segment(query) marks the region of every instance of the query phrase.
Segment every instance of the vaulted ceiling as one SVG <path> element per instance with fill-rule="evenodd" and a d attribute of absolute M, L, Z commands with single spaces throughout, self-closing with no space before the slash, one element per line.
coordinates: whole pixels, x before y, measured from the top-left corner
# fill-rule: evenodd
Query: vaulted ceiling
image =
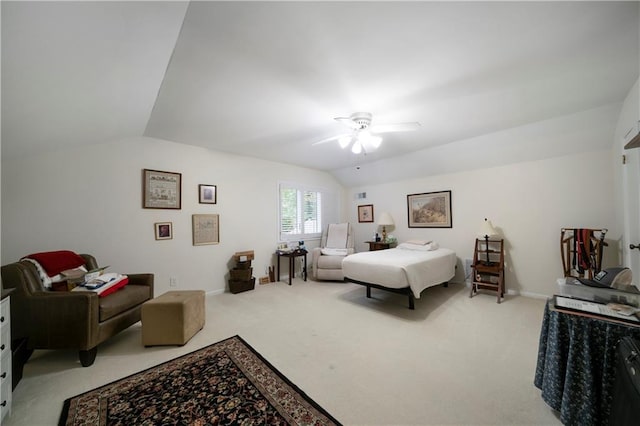
<path fill-rule="evenodd" d="M 2 161 L 41 150 L 104 142 L 122 137 L 146 136 L 330 171 L 347 186 L 454 170 L 485 156 L 488 164 L 565 154 L 611 145 L 618 108 L 640 73 L 638 2 L 55 2 L 2 2 Z M 334 118 L 357 111 L 371 111 L 377 124 L 417 121 L 422 125 L 418 131 L 386 134 L 379 151 L 356 156 L 333 142 L 315 146 L 314 142 L 346 131 Z M 519 135 L 549 132 L 575 132 L 575 143 L 558 146 L 553 137 L 538 134 L 535 146 L 518 146 Z"/>

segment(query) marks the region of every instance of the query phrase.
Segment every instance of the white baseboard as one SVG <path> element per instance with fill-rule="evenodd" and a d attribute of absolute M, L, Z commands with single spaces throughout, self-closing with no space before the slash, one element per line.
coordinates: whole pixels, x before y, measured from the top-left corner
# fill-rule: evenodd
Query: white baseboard
<path fill-rule="evenodd" d="M 528 297 L 538 299 L 547 299 L 551 296 L 545 294 L 541 294 L 533 292 L 523 291 L 518 291 L 511 289 L 507 289 L 506 294 L 512 296 L 519 296 Z M 471 284 L 471 282 L 469 281 L 465 281 L 464 285 L 468 288 L 470 288 Z"/>

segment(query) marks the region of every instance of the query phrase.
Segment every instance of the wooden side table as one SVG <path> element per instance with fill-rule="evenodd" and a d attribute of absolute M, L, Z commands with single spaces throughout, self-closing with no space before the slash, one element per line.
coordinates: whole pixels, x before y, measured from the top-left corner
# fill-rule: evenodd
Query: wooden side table
<path fill-rule="evenodd" d="M 383 250 L 391 248 L 392 244 L 394 243 L 378 241 L 380 242 L 372 241 L 366 241 L 364 242 L 369 244 L 369 251 Z"/>
<path fill-rule="evenodd" d="M 609 420 L 614 391 L 616 362 L 616 350 L 619 342 L 625 335 L 640 339 L 640 328 L 612 322 L 608 319 L 597 318 L 593 315 L 567 311 L 554 308 L 552 299 L 545 307 L 540 336 L 534 383 L 541 391 L 542 399 L 552 408 L 560 413 L 560 421 L 566 425 L 591 425 L 612 424 Z"/>
<path fill-rule="evenodd" d="M 302 272 L 303 280 L 307 282 L 307 251 L 304 249 L 298 249 L 290 252 L 286 252 L 276 251 L 277 259 L 277 281 L 280 281 L 280 258 L 284 257 L 289 259 L 289 280 L 288 284 L 292 286 L 292 279 L 295 273 L 295 258 L 302 256 L 304 257 L 304 266 Z"/>

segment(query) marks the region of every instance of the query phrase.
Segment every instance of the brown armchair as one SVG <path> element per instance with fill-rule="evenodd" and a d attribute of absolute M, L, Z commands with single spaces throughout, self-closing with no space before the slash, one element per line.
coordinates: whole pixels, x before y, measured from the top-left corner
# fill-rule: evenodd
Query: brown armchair
<path fill-rule="evenodd" d="M 1 267 L 2 285 L 4 289 L 15 288 L 11 295 L 11 324 L 12 340 L 27 339 L 27 348 L 30 355 L 34 349 L 79 349 L 79 358 L 83 368 L 92 365 L 96 357 L 98 345 L 141 319 L 141 307 L 144 302 L 153 298 L 153 290 L 154 278 L 153 274 L 128 274 L 129 284 L 109 295 L 102 297 L 93 292 L 66 292 L 50 291 L 45 289 L 34 265 L 27 261 L 19 261 Z M 88 270 L 98 268 L 97 262 L 92 255 L 82 254 Z"/>

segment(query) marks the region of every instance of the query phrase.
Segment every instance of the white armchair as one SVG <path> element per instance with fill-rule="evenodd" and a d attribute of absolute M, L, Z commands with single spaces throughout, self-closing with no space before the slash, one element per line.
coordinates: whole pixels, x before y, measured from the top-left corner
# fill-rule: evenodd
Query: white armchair
<path fill-rule="evenodd" d="M 327 228 L 327 232 L 323 233 L 320 247 L 312 249 L 312 277 L 316 280 L 344 281 L 344 276 L 342 270 L 342 260 L 347 256 L 354 253 L 354 238 L 352 228 L 350 223 L 340 223 L 338 224 L 329 224 Z"/>

